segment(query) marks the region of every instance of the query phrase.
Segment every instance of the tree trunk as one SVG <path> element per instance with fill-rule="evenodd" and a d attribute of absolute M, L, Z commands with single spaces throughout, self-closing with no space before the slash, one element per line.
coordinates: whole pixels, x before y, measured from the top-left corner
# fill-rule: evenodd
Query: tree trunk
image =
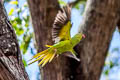
<path fill-rule="evenodd" d="M 52 62 L 44 67 L 45 68 L 39 68 L 41 69 L 42 79 L 45 80 L 99 80 L 100 75 L 103 67 L 104 65 L 104 61 L 108 50 L 112 35 L 113 31 L 114 31 L 118 21 L 119 17 L 118 13 L 120 8 L 120 0 L 88 0 L 84 15 L 84 18 L 81 24 L 80 28 L 80 32 L 82 31 L 86 36 L 86 38 L 79 44 L 75 47 L 76 52 L 80 54 L 79 55 L 78 57 L 80 57 L 81 61 L 80 63 L 75 61 L 72 59 L 66 58 L 62 56 L 56 59 Z M 52 44 L 51 37 L 51 30 L 53 21 L 57 11 L 59 8 L 57 0 L 51 0 L 53 1 L 47 0 L 28 0 L 28 2 L 31 14 L 33 26 L 35 34 L 35 37 L 38 48 L 38 52 L 39 52 L 45 49 L 44 45 L 48 44 Z"/>
<path fill-rule="evenodd" d="M 22 58 L 20 52 L 19 46 L 17 41 L 16 36 L 11 24 L 10 23 L 6 14 L 6 12 L 3 5 L 1 1 L 0 2 L 0 80 L 29 80 L 27 73 L 26 74 L 24 66 L 22 62 Z"/>
<path fill-rule="evenodd" d="M 81 26 L 80 27 L 80 32 L 83 31 L 85 33 L 86 37 L 85 39 L 80 46 L 77 46 L 76 50 L 80 55 L 81 63 L 75 65 L 75 80 L 80 80 L 78 79 L 85 80 L 99 80 L 102 69 L 104 65 L 105 58 L 107 54 L 109 46 L 112 36 L 113 32 L 114 32 L 118 21 L 120 17 L 119 15 L 120 9 L 120 0 L 88 0 L 87 3 L 86 9 L 84 14 L 84 18 Z"/>

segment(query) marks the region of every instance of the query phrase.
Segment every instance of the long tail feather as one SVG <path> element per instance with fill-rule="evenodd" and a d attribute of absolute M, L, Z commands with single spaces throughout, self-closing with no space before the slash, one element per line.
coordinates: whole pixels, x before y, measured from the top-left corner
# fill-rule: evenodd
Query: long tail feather
<path fill-rule="evenodd" d="M 42 59 L 38 65 L 41 66 L 39 65 L 44 64 L 45 60 L 49 58 L 48 57 L 50 53 L 48 54 Z M 42 67 L 43 67 L 43 66 L 42 65 Z"/>
<path fill-rule="evenodd" d="M 46 59 L 42 65 L 42 67 L 48 62 L 51 57 L 50 58 L 51 54 L 48 54 L 48 55 Z"/>
<path fill-rule="evenodd" d="M 29 63 L 28 65 L 29 65 L 43 58 L 45 55 L 44 54 L 42 55 L 35 60 Z"/>
<path fill-rule="evenodd" d="M 40 56 L 40 55 L 44 54 L 48 52 L 48 50 L 49 49 L 45 50 L 35 55 L 34 55 L 32 59 L 29 60 L 31 60 Z"/>
<path fill-rule="evenodd" d="M 42 60 L 43 61 L 40 61 L 39 65 L 38 63 L 39 66 L 42 65 L 42 67 L 47 63 L 51 61 L 52 61 L 55 56 L 55 53 L 50 53 L 46 55 Z"/>
<path fill-rule="evenodd" d="M 55 54 L 52 54 L 50 60 L 49 58 L 49 62 L 51 62 L 55 56 Z"/>
<path fill-rule="evenodd" d="M 29 65 L 35 62 L 40 60 L 40 63 L 38 65 L 40 66 L 41 64 L 42 67 L 49 62 L 51 62 L 55 56 L 56 55 L 56 51 L 52 48 L 50 48 L 48 49 L 43 51 L 33 56 L 33 58 L 31 60 L 35 58 L 36 58 L 36 59 L 28 64 Z"/>
<path fill-rule="evenodd" d="M 52 47 L 52 45 L 44 45 L 47 47 Z"/>

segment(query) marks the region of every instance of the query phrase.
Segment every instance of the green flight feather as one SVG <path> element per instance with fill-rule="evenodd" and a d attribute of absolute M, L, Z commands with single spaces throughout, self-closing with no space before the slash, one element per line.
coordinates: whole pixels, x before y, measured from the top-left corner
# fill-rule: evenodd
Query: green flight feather
<path fill-rule="evenodd" d="M 71 19 L 71 7 L 68 5 L 67 5 L 64 7 L 60 10 L 59 10 L 54 22 L 53 27 L 52 33 L 52 37 L 55 42 L 56 43 L 60 41 L 69 40 L 71 39 L 70 32 L 71 26 L 72 28 Z"/>

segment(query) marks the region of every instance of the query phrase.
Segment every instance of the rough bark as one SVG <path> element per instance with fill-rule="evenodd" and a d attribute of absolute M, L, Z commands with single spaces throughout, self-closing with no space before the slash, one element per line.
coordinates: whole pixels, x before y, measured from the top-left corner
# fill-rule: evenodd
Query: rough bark
<path fill-rule="evenodd" d="M 77 62 L 72 59 L 67 58 L 63 57 L 63 56 L 56 59 L 54 61 L 47 65 L 43 68 L 41 68 L 41 72 L 43 80 L 99 80 L 100 75 L 102 70 L 103 65 L 104 67 L 104 62 L 112 35 L 113 31 L 114 31 L 118 21 L 119 17 L 118 12 L 120 8 L 120 0 L 88 0 L 87 5 L 84 16 L 83 22 L 80 24 L 82 24 L 80 27 L 80 32 L 83 31 L 81 32 L 85 33 L 86 37 L 80 44 L 75 47 L 76 52 L 80 54 L 79 55 L 78 57 L 80 57 L 81 61 L 80 63 Z M 51 0 L 53 1 L 47 0 L 28 0 L 28 2 L 31 14 L 33 27 L 34 28 L 36 43 L 38 47 L 38 52 L 39 52 L 45 49 L 44 45 L 48 44 L 52 44 L 51 33 L 52 24 L 57 11 L 59 8 L 57 1 L 58 0 Z"/>
<path fill-rule="evenodd" d="M 119 19 L 117 23 L 117 26 L 120 33 L 120 18 Z M 120 10 L 118 11 L 119 15 L 120 16 Z"/>
<path fill-rule="evenodd" d="M 120 18 L 117 23 L 117 26 L 120 33 Z M 120 13 L 119 14 L 120 16 Z"/>
<path fill-rule="evenodd" d="M 6 14 L 6 12 L 2 3 L 1 2 L 0 0 L 0 80 L 29 80 L 28 77 L 27 73 L 25 71 L 24 65 L 23 65 L 21 56 L 19 46 L 17 41 L 16 36 L 11 24 L 10 23 Z"/>

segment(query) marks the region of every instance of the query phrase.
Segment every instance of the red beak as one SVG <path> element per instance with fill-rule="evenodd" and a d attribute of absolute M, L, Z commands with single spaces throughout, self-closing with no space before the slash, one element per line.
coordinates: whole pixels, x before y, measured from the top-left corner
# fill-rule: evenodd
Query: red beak
<path fill-rule="evenodd" d="M 83 33 L 82 37 L 85 38 L 85 35 Z"/>

